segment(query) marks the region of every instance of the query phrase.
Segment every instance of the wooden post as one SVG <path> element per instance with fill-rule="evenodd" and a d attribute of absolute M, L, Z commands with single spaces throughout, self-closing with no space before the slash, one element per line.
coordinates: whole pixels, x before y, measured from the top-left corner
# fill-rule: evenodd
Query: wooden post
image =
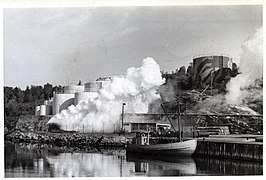
<path fill-rule="evenodd" d="M 212 88 L 213 84 L 213 69 L 211 72 L 211 84 L 210 82 L 211 90 L 211 97 L 213 94 L 212 90 L 213 92 L 213 86 Z"/>
<path fill-rule="evenodd" d="M 179 141 L 182 141 L 181 134 L 181 128 L 180 115 L 180 102 L 178 102 L 178 125 L 179 137 Z"/>

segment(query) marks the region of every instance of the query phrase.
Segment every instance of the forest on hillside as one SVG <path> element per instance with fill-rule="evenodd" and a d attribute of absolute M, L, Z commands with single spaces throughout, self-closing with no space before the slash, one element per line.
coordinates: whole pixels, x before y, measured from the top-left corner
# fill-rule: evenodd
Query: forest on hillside
<path fill-rule="evenodd" d="M 27 86 L 25 90 L 21 90 L 20 88 L 16 87 L 15 88 L 11 87 L 4 87 L 4 117 L 18 117 L 21 115 L 34 115 L 35 113 L 35 107 L 38 105 L 42 104 L 44 100 L 49 100 L 53 95 L 53 91 L 57 91 L 63 89 L 63 87 L 61 86 L 54 86 L 48 83 L 43 86 Z"/>

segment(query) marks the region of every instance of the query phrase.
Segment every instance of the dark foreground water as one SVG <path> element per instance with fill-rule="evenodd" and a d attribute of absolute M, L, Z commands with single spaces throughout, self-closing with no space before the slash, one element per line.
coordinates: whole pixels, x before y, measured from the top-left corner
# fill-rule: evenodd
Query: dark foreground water
<path fill-rule="evenodd" d="M 143 157 L 132 154 L 126 154 L 125 150 L 121 149 L 105 149 L 99 150 L 93 149 L 86 152 L 81 152 L 76 150 L 51 147 L 44 147 L 40 145 L 22 144 L 13 144 L 5 141 L 5 177 L 100 177 L 115 177 L 138 176 L 174 176 L 217 175 L 263 175 L 263 170 L 262 163 L 241 161 L 223 160 L 204 158 L 196 158 L 164 157 Z"/>

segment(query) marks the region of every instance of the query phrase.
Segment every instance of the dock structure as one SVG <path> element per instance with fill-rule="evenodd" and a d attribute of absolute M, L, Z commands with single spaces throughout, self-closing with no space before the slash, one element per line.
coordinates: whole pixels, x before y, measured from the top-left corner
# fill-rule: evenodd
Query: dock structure
<path fill-rule="evenodd" d="M 254 139 L 261 136 L 244 135 L 246 136 L 241 135 L 243 136 L 213 136 L 206 138 L 198 138 L 198 142 L 196 150 L 194 154 L 196 156 L 201 156 L 210 157 L 221 158 L 232 159 L 241 160 L 258 161 L 262 162 L 263 160 L 263 142 L 258 142 Z"/>

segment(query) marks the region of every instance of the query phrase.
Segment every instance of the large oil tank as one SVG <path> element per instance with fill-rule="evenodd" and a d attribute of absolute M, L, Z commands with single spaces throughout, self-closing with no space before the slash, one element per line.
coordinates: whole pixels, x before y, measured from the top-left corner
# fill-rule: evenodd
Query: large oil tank
<path fill-rule="evenodd" d="M 53 99 L 49 99 L 51 100 L 48 100 L 48 105 L 52 105 L 53 103 Z"/>
<path fill-rule="evenodd" d="M 107 80 L 105 81 L 101 81 L 102 83 L 102 88 L 103 88 L 110 84 L 111 80 Z"/>
<path fill-rule="evenodd" d="M 70 105 L 74 104 L 74 102 L 75 94 L 56 94 L 54 95 L 53 106 L 53 114 L 57 114 L 63 110 L 63 109 L 67 109 Z"/>
<path fill-rule="evenodd" d="M 52 105 L 52 101 L 54 100 L 44 100 L 44 103 L 42 104 L 47 105 Z"/>
<path fill-rule="evenodd" d="M 208 83 L 215 72 L 224 68 L 228 68 L 232 69 L 232 60 L 230 57 L 224 56 L 220 56 L 216 55 L 212 56 L 211 55 L 209 56 L 203 56 L 195 57 L 193 60 L 193 81 L 195 84 L 200 83 Z"/>
<path fill-rule="evenodd" d="M 98 92 L 102 87 L 102 81 L 93 81 L 85 83 L 85 91 L 88 92 Z"/>
<path fill-rule="evenodd" d="M 48 115 L 52 115 L 52 106 L 48 105 L 41 105 L 40 108 L 40 115 L 43 116 Z"/>
<path fill-rule="evenodd" d="M 44 100 L 44 105 L 49 105 L 49 101 L 48 100 Z"/>
<path fill-rule="evenodd" d="M 77 92 L 84 92 L 84 88 L 85 89 L 84 85 L 69 85 L 65 87 L 64 92 L 66 94 L 73 94 Z"/>
<path fill-rule="evenodd" d="M 40 106 L 36 106 L 35 111 L 35 115 L 38 116 L 40 115 L 40 111 L 41 107 Z"/>
<path fill-rule="evenodd" d="M 74 102 L 76 106 L 79 102 L 84 101 L 88 99 L 93 99 L 97 97 L 98 97 L 98 93 L 96 92 L 77 92 L 79 93 L 75 93 L 75 98 Z"/>

